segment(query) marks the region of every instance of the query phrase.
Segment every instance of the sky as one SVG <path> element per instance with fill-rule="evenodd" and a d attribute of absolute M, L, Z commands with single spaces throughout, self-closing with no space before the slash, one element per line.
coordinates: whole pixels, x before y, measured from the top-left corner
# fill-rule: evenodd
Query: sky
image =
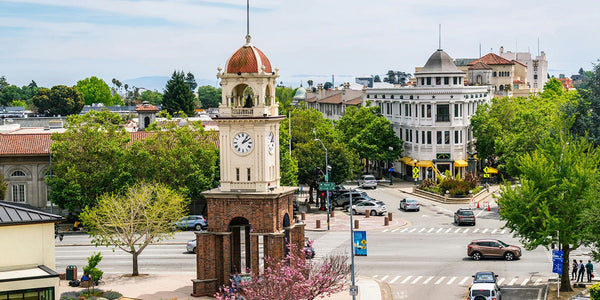
<path fill-rule="evenodd" d="M 546 53 L 550 75 L 575 74 L 582 67 L 589 71 L 600 57 L 600 17 L 600 2 L 595 0 L 547 1 L 521 0 L 425 0 L 411 1 L 389 0 L 250 0 L 250 32 L 252 43 L 267 55 L 273 67 L 279 68 L 280 80 L 286 86 L 296 87 L 310 79 L 317 83 L 335 80 L 336 86 L 344 82 L 353 82 L 356 76 L 383 74 L 390 70 L 414 73 L 415 67 L 423 66 L 429 57 L 439 46 L 439 27 L 441 23 L 441 46 L 452 58 L 478 58 L 480 46 L 483 55 L 492 52 L 497 54 L 501 45 L 507 51 L 530 52 L 537 56 L 538 48 Z M 197 0 L 0 0 L 0 76 L 5 76 L 9 83 L 19 86 L 27 85 L 33 80 L 40 86 L 75 85 L 78 80 L 93 76 L 101 77 L 110 85 L 113 77 L 122 81 L 147 76 L 170 76 L 175 69 L 193 73 L 196 78 L 217 84 L 217 67 L 223 67 L 229 56 L 245 43 L 246 27 L 246 0 L 207 1 Z"/>

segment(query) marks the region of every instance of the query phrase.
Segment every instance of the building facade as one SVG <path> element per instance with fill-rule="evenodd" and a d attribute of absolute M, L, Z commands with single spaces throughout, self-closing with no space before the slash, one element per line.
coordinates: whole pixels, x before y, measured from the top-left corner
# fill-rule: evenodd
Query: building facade
<path fill-rule="evenodd" d="M 505 59 L 518 62 L 526 66 L 527 72 L 526 78 L 526 82 L 529 83 L 529 88 L 540 91 L 544 86 L 548 80 L 548 62 L 544 51 L 541 51 L 540 54 L 532 58 L 531 53 L 527 52 L 518 52 L 504 51 L 504 47 L 500 47 L 499 55 Z"/>
<path fill-rule="evenodd" d="M 334 89 L 325 90 L 322 84 L 318 84 L 317 89 L 315 93 L 306 93 L 305 100 L 307 107 L 315 109 L 321 112 L 325 118 L 336 120 L 340 119 L 344 114 L 347 107 L 352 106 L 357 106 L 361 104 L 365 89 L 361 85 L 357 84 L 344 83 L 341 89 L 334 88 Z"/>
<path fill-rule="evenodd" d="M 423 68 L 415 73 L 417 86 L 379 88 L 372 88 L 366 89 L 365 101 L 370 99 L 373 105 L 379 105 L 381 113 L 389 119 L 395 132 L 404 142 L 404 156 L 399 160 L 402 164 L 394 169 L 404 177 L 412 178 L 414 166 L 418 168 L 418 180 L 435 177 L 436 173 L 441 174 L 448 170 L 454 175 L 459 174 L 463 175 L 467 170 L 469 156 L 474 152 L 474 140 L 470 125 L 470 119 L 479 106 L 490 101 L 493 91 L 489 85 L 473 86 L 468 86 L 464 84 L 466 73 L 458 69 L 449 55 L 440 48 L 432 54 Z"/>

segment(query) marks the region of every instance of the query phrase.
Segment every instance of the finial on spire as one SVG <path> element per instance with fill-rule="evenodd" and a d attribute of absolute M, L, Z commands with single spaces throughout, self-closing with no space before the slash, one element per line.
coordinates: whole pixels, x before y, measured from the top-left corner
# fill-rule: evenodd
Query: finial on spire
<path fill-rule="evenodd" d="M 442 49 L 441 44 L 441 24 L 439 24 L 439 45 L 438 49 L 440 50 Z"/>
<path fill-rule="evenodd" d="M 251 42 L 251 37 L 248 33 L 245 38 L 246 38 L 246 45 L 249 45 Z"/>

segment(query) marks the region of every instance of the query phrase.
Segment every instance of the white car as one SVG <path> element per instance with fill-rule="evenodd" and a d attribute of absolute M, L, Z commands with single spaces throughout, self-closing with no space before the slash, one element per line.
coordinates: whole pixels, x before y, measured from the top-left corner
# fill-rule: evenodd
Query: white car
<path fill-rule="evenodd" d="M 500 300 L 502 299 L 501 295 L 501 291 L 495 283 L 474 283 L 469 289 L 466 299 L 469 300 Z"/>
<path fill-rule="evenodd" d="M 385 204 L 383 202 L 379 201 L 373 201 L 367 200 L 352 206 L 352 214 L 366 214 L 366 211 L 369 210 L 371 216 L 380 215 L 382 215 L 387 212 L 387 208 Z"/>
<path fill-rule="evenodd" d="M 197 253 L 197 247 L 196 249 L 197 241 L 196 239 L 192 239 L 194 240 L 189 240 L 186 245 L 186 248 L 187 252 L 192 253 Z"/>
<path fill-rule="evenodd" d="M 372 175 L 362 175 L 360 179 L 358 181 L 358 186 L 361 188 L 371 188 L 375 189 L 377 186 L 377 182 L 376 178 Z"/>

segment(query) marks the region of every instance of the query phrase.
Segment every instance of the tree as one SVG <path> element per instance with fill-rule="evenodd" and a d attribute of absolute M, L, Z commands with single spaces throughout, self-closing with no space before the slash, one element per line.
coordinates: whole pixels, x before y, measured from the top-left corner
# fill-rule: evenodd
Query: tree
<path fill-rule="evenodd" d="M 402 71 L 396 71 L 396 75 L 398 82 L 398 83 L 403 85 L 410 79 L 411 75 L 410 73 L 400 72 Z"/>
<path fill-rule="evenodd" d="M 506 227 L 517 234 L 526 249 L 534 249 L 539 246 L 547 247 L 554 243 L 559 244 L 564 252 L 563 263 L 563 270 L 568 270 L 570 261 L 568 254 L 586 242 L 584 216 L 584 212 L 592 208 L 596 210 L 600 209 L 600 204 L 596 199 L 599 191 L 598 172 L 600 157 L 598 150 L 583 138 L 573 138 L 559 130 L 559 132 L 548 136 L 540 142 L 535 150 L 520 157 L 518 164 L 521 185 L 512 187 L 509 183 L 502 187 L 498 203 L 502 208 L 500 213 L 501 219 L 506 221 Z M 561 279 L 561 291 L 570 291 L 569 272 L 563 272 Z M 592 241 L 597 241 L 597 236 L 593 236 Z"/>
<path fill-rule="evenodd" d="M 381 82 L 381 79 L 379 75 L 375 75 L 374 78 L 374 82 Z"/>
<path fill-rule="evenodd" d="M 282 115 L 287 115 L 288 110 L 290 109 L 293 98 L 297 89 L 295 89 L 288 87 L 276 87 L 276 101 L 278 101 L 279 105 L 279 113 Z"/>
<path fill-rule="evenodd" d="M 167 110 L 172 115 L 181 111 L 187 115 L 192 117 L 195 113 L 194 108 L 194 101 L 195 97 L 190 89 L 188 84 L 185 80 L 184 73 L 183 71 L 174 71 L 171 78 L 167 83 L 163 95 L 163 108 Z"/>
<path fill-rule="evenodd" d="M 138 276 L 138 257 L 149 244 L 173 237 L 175 227 L 174 223 L 186 215 L 186 202 L 181 195 L 162 184 L 139 183 L 129 187 L 124 194 L 114 193 L 105 193 L 100 197 L 96 206 L 87 206 L 80 215 L 83 225 L 87 228 L 93 243 L 97 246 L 102 245 L 120 249 L 132 255 L 132 276 Z"/>
<path fill-rule="evenodd" d="M 162 99 L 163 97 L 162 93 L 157 92 L 148 90 L 141 92 L 141 98 L 142 102 L 148 102 L 153 105 L 159 105 L 162 103 Z"/>
<path fill-rule="evenodd" d="M 390 121 L 387 118 L 380 114 L 379 107 L 373 106 L 371 107 L 348 107 L 344 115 L 336 124 L 336 128 L 341 134 L 343 139 L 348 145 L 352 149 L 357 152 L 361 159 L 376 161 L 387 161 L 390 157 L 389 147 L 393 148 L 391 159 L 395 159 L 402 155 L 403 142 L 399 138 L 392 129 Z"/>
<path fill-rule="evenodd" d="M 185 82 L 187 83 L 189 87 L 192 92 L 195 90 L 198 85 L 195 80 L 194 75 L 190 72 L 188 72 L 185 78 Z"/>
<path fill-rule="evenodd" d="M 586 75 L 584 81 L 577 89 L 578 92 L 581 96 L 575 104 L 566 107 L 565 113 L 570 116 L 574 116 L 574 123 L 571 129 L 573 133 L 579 136 L 585 136 L 593 143 L 597 146 L 600 146 L 600 64 L 595 64 L 592 72 Z"/>
<path fill-rule="evenodd" d="M 386 75 L 388 76 L 383 78 L 385 79 L 382 81 L 387 82 L 393 84 L 397 83 L 396 74 L 396 72 L 392 70 L 389 70 Z"/>
<path fill-rule="evenodd" d="M 0 200 L 4 200 L 8 188 L 8 184 L 4 179 L 4 178 L 2 174 L 0 174 Z"/>
<path fill-rule="evenodd" d="M 309 300 L 331 296 L 332 294 L 343 290 L 348 283 L 348 275 L 350 271 L 350 266 L 348 262 L 348 256 L 343 254 L 334 254 L 326 256 L 320 264 L 305 259 L 305 252 L 297 250 L 296 246 L 290 246 L 289 254 L 284 259 L 278 260 L 267 258 L 265 271 L 261 274 L 252 274 L 250 280 L 243 280 L 233 281 L 234 288 L 230 288 L 228 284 L 222 287 L 219 293 L 215 295 L 218 300 L 228 300 L 241 299 L 252 300 L 271 299 L 275 300 L 298 299 L 305 299 Z"/>
<path fill-rule="evenodd" d="M 309 89 L 312 89 L 312 87 L 314 83 L 314 81 L 312 80 L 308 80 L 307 83 L 309 85 Z"/>
<path fill-rule="evenodd" d="M 116 100 L 111 97 L 111 92 L 109 87 L 103 80 L 94 76 L 78 81 L 76 87 L 79 92 L 83 95 L 85 104 L 90 105 L 94 103 L 101 103 L 106 106 L 117 105 L 121 105 L 123 104 L 122 100 L 120 103 L 114 103 L 111 101 Z"/>
<path fill-rule="evenodd" d="M 0 90 L 1 90 L 10 85 L 7 81 L 5 76 L 0 76 Z"/>
<path fill-rule="evenodd" d="M 201 107 L 205 109 L 210 108 L 217 108 L 221 102 L 221 88 L 216 88 L 212 86 L 206 85 L 208 86 L 200 86 L 198 89 L 198 98 L 201 104 Z"/>
<path fill-rule="evenodd" d="M 330 82 L 325 82 L 323 88 L 326 90 L 328 90 L 332 88 L 333 86 L 334 85 Z"/>
<path fill-rule="evenodd" d="M 17 100 L 17 101 L 22 99 L 21 93 L 22 95 L 22 93 L 21 89 L 17 86 L 13 85 L 10 85 L 6 86 L 0 90 L 0 105 L 5 106 L 11 105 L 13 101 Z"/>
<path fill-rule="evenodd" d="M 39 88 L 32 100 L 33 104 L 37 107 L 39 113 L 46 116 L 61 115 L 69 115 L 78 114 L 82 109 L 84 105 L 84 100 L 82 94 L 75 88 L 62 85 L 52 87 L 51 89 L 43 88 Z"/>

